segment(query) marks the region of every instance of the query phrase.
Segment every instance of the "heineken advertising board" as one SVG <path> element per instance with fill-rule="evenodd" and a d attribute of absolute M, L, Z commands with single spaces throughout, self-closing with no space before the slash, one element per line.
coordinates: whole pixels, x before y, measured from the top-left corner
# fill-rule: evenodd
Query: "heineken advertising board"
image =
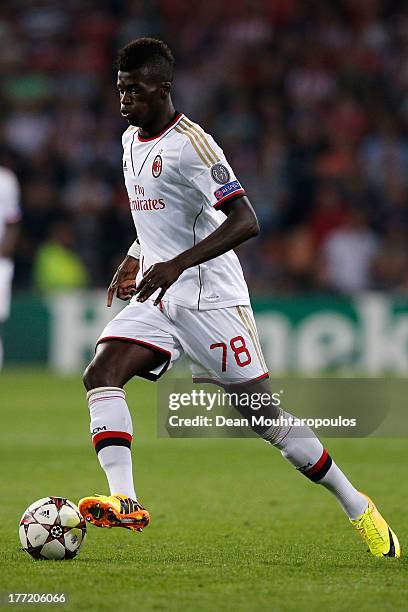
<path fill-rule="evenodd" d="M 325 372 L 354 372 L 359 375 L 392 373 L 402 375 L 408 373 L 408 298 L 389 297 L 382 294 L 363 294 L 350 298 L 308 297 L 279 298 L 275 297 L 253 301 L 258 329 L 266 360 L 272 373 L 279 374 L 292 372 L 309 374 Z M 47 298 L 17 295 L 13 301 L 11 315 L 4 328 L 4 338 L 6 363 L 45 364 L 61 372 L 79 372 L 92 355 L 95 341 L 107 321 L 121 309 L 121 303 L 117 301 L 111 309 L 106 308 L 106 291 L 95 291 L 53 295 Z"/>

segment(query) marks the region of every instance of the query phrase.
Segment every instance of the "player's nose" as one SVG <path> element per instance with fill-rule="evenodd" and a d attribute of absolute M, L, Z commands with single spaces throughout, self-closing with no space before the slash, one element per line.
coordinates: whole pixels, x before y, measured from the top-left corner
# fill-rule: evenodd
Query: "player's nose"
<path fill-rule="evenodd" d="M 129 105 L 131 101 L 131 97 L 129 93 L 130 92 L 124 92 L 122 95 L 120 100 L 121 104 L 121 108 L 125 105 Z"/>

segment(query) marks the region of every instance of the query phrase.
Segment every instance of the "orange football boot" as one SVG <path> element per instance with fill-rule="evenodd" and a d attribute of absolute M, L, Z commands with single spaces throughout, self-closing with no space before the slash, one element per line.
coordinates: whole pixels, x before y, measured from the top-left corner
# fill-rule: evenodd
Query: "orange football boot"
<path fill-rule="evenodd" d="M 78 506 L 83 517 L 92 524 L 98 527 L 121 527 L 140 532 L 150 523 L 150 516 L 148 511 L 136 501 L 122 494 L 115 494 L 108 496 L 95 494 L 94 496 L 85 497 L 79 501 Z"/>

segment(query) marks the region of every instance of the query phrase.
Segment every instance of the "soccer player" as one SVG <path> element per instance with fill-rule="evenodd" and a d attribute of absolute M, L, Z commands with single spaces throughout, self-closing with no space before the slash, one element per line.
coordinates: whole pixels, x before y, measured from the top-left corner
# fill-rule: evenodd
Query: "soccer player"
<path fill-rule="evenodd" d="M 3 348 L 1 336 L 1 329 L 3 324 L 7 319 L 9 314 L 11 294 L 12 281 L 14 270 L 13 256 L 18 236 L 18 223 L 21 216 L 19 204 L 20 191 L 17 179 L 12 171 L 4 167 L 0 167 L 0 369 L 2 368 L 3 358 Z"/>
<path fill-rule="evenodd" d="M 85 518 L 96 526 L 121 527 L 141 531 L 149 522 L 149 514 L 137 500 L 133 482 L 131 453 L 132 423 L 123 386 L 135 375 L 155 381 L 184 353 L 190 361 L 194 380 L 213 380 L 229 390 L 239 388 L 255 393 L 270 393 L 267 368 L 261 351 L 247 288 L 234 248 L 259 232 L 258 221 L 244 190 L 218 145 L 202 128 L 174 108 L 171 96 L 174 60 L 170 49 L 160 40 L 140 37 L 119 51 L 117 82 L 121 113 L 130 124 L 123 136 L 123 170 L 137 237 L 115 274 L 108 290 L 108 307 L 115 296 L 130 302 L 104 329 L 97 343 L 95 355 L 84 374 L 91 421 L 90 429 L 94 446 L 109 484 L 110 496 L 94 495 L 81 499 L 78 506 Z M 283 426 L 257 429 L 258 434 L 273 446 L 303 475 L 324 487 L 334 495 L 375 556 L 400 556 L 400 548 L 397 538 L 370 499 L 354 488 L 309 427 Z M 278 407 L 271 407 L 266 417 L 290 416 Z M 246 416 L 238 401 L 237 409 Z"/>

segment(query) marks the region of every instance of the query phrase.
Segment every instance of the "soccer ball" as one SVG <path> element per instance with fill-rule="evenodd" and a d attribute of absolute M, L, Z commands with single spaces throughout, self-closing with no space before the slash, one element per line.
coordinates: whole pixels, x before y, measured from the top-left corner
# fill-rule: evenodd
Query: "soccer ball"
<path fill-rule="evenodd" d="M 35 559 L 72 559 L 77 555 L 84 541 L 86 534 L 86 524 L 77 506 L 66 498 L 52 496 L 40 499 L 30 505 L 24 513 L 19 524 L 19 535 L 22 549 Z"/>

